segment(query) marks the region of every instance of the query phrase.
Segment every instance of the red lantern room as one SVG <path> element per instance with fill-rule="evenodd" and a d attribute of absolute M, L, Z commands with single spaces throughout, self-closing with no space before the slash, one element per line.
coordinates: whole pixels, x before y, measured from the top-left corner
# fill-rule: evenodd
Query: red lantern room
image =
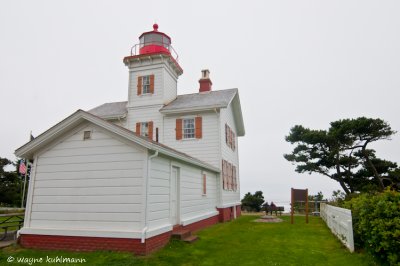
<path fill-rule="evenodd" d="M 152 53 L 165 52 L 170 53 L 171 45 L 171 39 L 169 36 L 164 33 L 158 31 L 158 25 L 154 23 L 153 27 L 153 31 L 146 32 L 142 34 L 139 38 L 140 42 L 140 45 L 139 54 L 147 54 Z"/>
<path fill-rule="evenodd" d="M 124 63 L 127 65 L 134 62 L 139 62 L 143 63 L 145 60 L 149 60 L 153 62 L 153 63 L 157 63 L 157 60 L 167 60 L 164 62 L 169 62 L 175 70 L 178 76 L 184 72 L 178 63 L 178 55 L 171 45 L 171 38 L 167 34 L 158 31 L 158 25 L 154 23 L 152 31 L 142 33 L 139 37 L 139 43 L 134 45 L 131 49 L 131 55 L 124 58 Z M 131 65 L 132 67 L 135 65 Z"/>

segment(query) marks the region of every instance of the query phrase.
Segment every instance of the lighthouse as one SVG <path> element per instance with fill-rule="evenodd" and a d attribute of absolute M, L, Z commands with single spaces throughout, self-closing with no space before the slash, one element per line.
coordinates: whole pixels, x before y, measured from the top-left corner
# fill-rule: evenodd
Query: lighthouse
<path fill-rule="evenodd" d="M 177 79 L 183 72 L 178 60 L 178 55 L 171 46 L 172 40 L 154 24 L 153 30 L 142 33 L 123 60 L 128 69 L 128 100 L 104 103 L 88 111 L 78 110 L 31 141 L 17 149 L 15 153 L 18 157 L 36 161 L 31 174 L 24 225 L 20 232 L 22 246 L 35 248 L 73 250 L 107 250 L 130 251 L 136 254 L 147 254 L 166 245 L 173 234 L 182 236 L 181 231 L 191 232 L 221 222 L 228 221 L 240 216 L 240 188 L 238 138 L 244 136 L 245 131 L 238 89 L 219 89 L 220 84 L 212 84 L 209 69 L 202 70 L 198 89 L 192 93 L 177 95 Z M 196 239 L 193 235 L 184 240 L 190 242 Z"/>
<path fill-rule="evenodd" d="M 139 42 L 133 45 L 129 55 L 123 59 L 124 64 L 128 67 L 129 75 L 127 113 L 127 119 L 126 124 L 127 128 L 141 135 L 149 137 L 152 140 L 156 140 L 162 142 L 163 131 L 162 116 L 159 111 L 164 106 L 177 98 L 177 81 L 183 70 L 178 62 L 178 54 L 171 45 L 172 41 L 168 35 L 158 30 L 159 26 L 154 23 L 152 31 L 142 33 L 139 37 Z"/>

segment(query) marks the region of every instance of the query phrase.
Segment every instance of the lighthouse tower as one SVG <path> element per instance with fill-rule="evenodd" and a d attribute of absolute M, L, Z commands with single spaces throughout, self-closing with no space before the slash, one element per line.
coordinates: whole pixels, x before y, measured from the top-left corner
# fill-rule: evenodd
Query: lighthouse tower
<path fill-rule="evenodd" d="M 165 33 L 158 31 L 158 25 L 154 23 L 152 31 L 142 33 L 139 37 L 139 43 L 134 45 L 131 50 L 131 54 L 123 59 L 124 64 L 129 68 L 129 83 L 126 127 L 138 134 L 149 137 L 150 139 L 163 142 L 163 120 L 159 110 L 165 105 L 176 99 L 177 95 L 177 79 L 183 72 L 178 62 L 178 56 L 171 44 L 171 38 Z"/>

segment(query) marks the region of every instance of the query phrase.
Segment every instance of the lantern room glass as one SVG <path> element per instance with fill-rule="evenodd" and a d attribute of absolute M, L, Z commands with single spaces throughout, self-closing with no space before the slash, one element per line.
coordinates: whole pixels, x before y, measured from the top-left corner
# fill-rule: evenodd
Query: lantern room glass
<path fill-rule="evenodd" d="M 144 34 L 140 39 L 140 48 L 150 45 L 155 45 L 162 46 L 168 49 L 169 51 L 170 43 L 170 39 L 161 34 L 155 33 L 147 33 L 149 34 Z"/>

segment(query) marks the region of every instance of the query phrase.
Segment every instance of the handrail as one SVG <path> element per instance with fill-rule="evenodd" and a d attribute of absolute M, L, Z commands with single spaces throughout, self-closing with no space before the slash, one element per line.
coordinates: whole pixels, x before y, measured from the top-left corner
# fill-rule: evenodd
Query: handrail
<path fill-rule="evenodd" d="M 141 43 L 133 45 L 130 52 L 131 56 L 134 56 L 139 55 L 139 52 L 142 47 L 150 45 L 156 45 L 161 46 L 169 50 L 172 56 L 177 63 L 178 61 L 179 56 L 178 54 L 174 48 L 170 44 L 162 42 L 152 41 L 151 42 Z"/>

